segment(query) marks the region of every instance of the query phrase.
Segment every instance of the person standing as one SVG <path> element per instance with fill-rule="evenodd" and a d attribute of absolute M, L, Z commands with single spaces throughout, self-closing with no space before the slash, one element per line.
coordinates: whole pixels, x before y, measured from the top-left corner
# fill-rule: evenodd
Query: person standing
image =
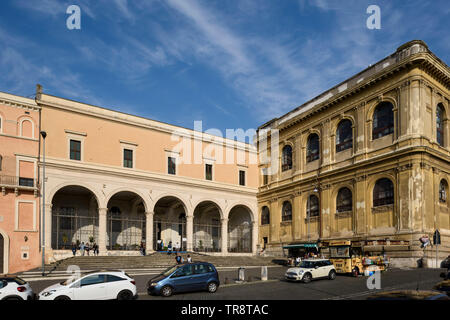
<path fill-rule="evenodd" d="M 192 259 L 190 255 L 188 255 L 187 258 L 187 262 L 190 263 L 192 262 Z"/>
<path fill-rule="evenodd" d="M 85 245 L 83 241 L 80 246 L 80 252 L 82 256 L 84 256 L 85 250 Z"/>
<path fill-rule="evenodd" d="M 172 251 L 172 243 L 170 240 L 168 247 L 168 255 L 171 255 Z"/>
<path fill-rule="evenodd" d="M 177 253 L 176 258 L 175 259 L 177 264 L 181 264 L 182 258 L 181 260 L 181 256 Z"/>
<path fill-rule="evenodd" d="M 72 248 L 73 256 L 77 256 L 76 255 L 77 248 L 75 243 L 72 243 Z"/>

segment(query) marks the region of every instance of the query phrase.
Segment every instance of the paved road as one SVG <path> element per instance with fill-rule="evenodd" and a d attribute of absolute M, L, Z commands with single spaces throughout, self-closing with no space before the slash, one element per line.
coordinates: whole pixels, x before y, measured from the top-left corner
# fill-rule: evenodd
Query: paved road
<path fill-rule="evenodd" d="M 314 281 L 308 284 L 287 282 L 282 279 L 286 268 L 284 267 L 269 268 L 269 282 L 254 281 L 243 284 L 235 284 L 238 274 L 237 270 L 219 272 L 220 277 L 223 284 L 215 294 L 204 292 L 180 294 L 167 298 L 146 295 L 146 284 L 153 275 L 133 275 L 139 292 L 139 300 L 224 300 L 234 300 L 238 299 L 253 300 L 292 300 L 347 299 L 355 300 L 364 299 L 375 291 L 367 289 L 367 277 L 356 278 L 340 275 L 334 280 L 322 280 Z M 389 270 L 381 274 L 381 290 L 408 289 L 414 289 L 429 290 L 438 282 L 442 280 L 439 276 L 443 270 L 428 269 L 400 270 Z M 29 281 L 36 293 L 54 283 L 54 280 Z M 246 270 L 247 278 L 251 276 L 260 279 L 260 268 Z"/>

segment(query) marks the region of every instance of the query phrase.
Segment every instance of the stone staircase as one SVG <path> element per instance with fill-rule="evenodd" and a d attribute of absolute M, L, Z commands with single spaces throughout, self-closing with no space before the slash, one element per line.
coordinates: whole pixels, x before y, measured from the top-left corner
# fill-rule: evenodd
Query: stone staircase
<path fill-rule="evenodd" d="M 45 266 L 46 273 L 55 274 L 65 272 L 69 266 L 74 265 L 79 267 L 83 271 L 106 269 L 135 270 L 140 270 L 166 268 L 175 264 L 175 254 L 168 255 L 167 253 L 162 253 L 158 252 L 147 256 L 78 256 L 65 259 Z M 276 266 L 278 262 L 271 257 L 251 256 L 215 256 L 193 253 L 184 253 L 180 255 L 186 260 L 187 255 L 189 254 L 194 262 L 197 261 L 209 262 L 213 264 L 217 267 L 263 266 Z M 41 269 L 26 271 L 21 275 L 26 275 L 37 274 Z"/>

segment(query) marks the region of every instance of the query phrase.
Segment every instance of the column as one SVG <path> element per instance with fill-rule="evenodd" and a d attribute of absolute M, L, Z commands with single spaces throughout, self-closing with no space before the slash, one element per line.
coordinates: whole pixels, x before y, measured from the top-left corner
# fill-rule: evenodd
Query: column
<path fill-rule="evenodd" d="M 187 215 L 186 218 L 186 227 L 187 245 L 187 251 L 193 251 L 193 219 L 194 219 L 193 215 Z"/>
<path fill-rule="evenodd" d="M 100 208 L 98 209 L 99 213 L 99 229 L 98 238 L 99 254 L 102 255 L 107 255 L 106 237 L 107 233 L 107 215 L 108 209 L 106 208 Z"/>
<path fill-rule="evenodd" d="M 258 253 L 257 250 L 258 240 L 259 242 L 258 233 L 258 222 L 256 221 L 252 221 L 252 253 L 256 255 Z"/>
<path fill-rule="evenodd" d="M 221 236 L 222 240 L 221 247 L 221 252 L 223 255 L 227 255 L 228 251 L 228 219 L 221 219 Z"/>
<path fill-rule="evenodd" d="M 45 242 L 45 246 L 46 250 L 51 250 L 52 246 L 52 204 L 46 204 L 44 205 L 45 209 L 45 232 L 44 236 Z M 45 252 L 48 253 L 48 251 Z"/>
<path fill-rule="evenodd" d="M 154 252 L 154 245 L 153 241 L 154 237 L 153 238 L 154 216 L 154 212 L 146 212 L 146 231 L 145 229 L 146 235 L 146 256 L 150 253 Z"/>

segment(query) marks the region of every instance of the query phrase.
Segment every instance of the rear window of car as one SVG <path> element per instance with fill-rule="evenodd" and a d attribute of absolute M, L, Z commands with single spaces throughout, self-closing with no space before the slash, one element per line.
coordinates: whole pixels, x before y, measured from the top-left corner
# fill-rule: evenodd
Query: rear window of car
<path fill-rule="evenodd" d="M 14 280 L 17 284 L 21 285 L 25 285 L 27 282 L 22 279 L 18 277 L 15 277 Z"/>
<path fill-rule="evenodd" d="M 106 282 L 115 282 L 124 280 L 126 280 L 122 278 L 114 275 L 108 275 L 110 274 L 106 275 Z"/>

